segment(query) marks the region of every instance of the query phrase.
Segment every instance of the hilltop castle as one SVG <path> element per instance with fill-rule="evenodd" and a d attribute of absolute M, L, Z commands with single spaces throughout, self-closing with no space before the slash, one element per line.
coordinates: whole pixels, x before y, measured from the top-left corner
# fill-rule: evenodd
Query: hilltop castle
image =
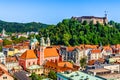
<path fill-rule="evenodd" d="M 87 21 L 87 23 L 90 23 L 92 20 L 94 25 L 95 24 L 98 22 L 101 24 L 108 24 L 107 14 L 105 14 L 105 17 L 101 17 L 89 16 L 76 17 L 72 17 L 72 19 L 79 20 L 77 21 L 84 23 L 82 22 Z"/>

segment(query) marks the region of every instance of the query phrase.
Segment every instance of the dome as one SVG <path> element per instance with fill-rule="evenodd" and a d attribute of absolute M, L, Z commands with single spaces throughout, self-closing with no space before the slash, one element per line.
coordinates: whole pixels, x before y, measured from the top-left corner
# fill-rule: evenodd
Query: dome
<path fill-rule="evenodd" d="M 31 38 L 30 43 L 30 45 L 34 44 L 33 38 Z"/>
<path fill-rule="evenodd" d="M 39 41 L 35 38 L 34 37 L 33 42 L 37 42 Z"/>

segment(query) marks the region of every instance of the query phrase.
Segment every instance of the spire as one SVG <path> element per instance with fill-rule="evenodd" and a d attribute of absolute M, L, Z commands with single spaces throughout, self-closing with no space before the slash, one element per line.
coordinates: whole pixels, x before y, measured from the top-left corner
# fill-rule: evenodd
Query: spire
<path fill-rule="evenodd" d="M 51 38 L 47 37 L 46 42 L 47 46 L 50 46 L 50 39 Z"/>
<path fill-rule="evenodd" d="M 6 32 L 3 27 L 2 33 L 2 37 L 5 37 L 5 32 Z"/>
<path fill-rule="evenodd" d="M 45 46 L 45 44 L 44 37 L 41 37 L 40 42 L 40 46 Z"/>
<path fill-rule="evenodd" d="M 99 47 L 102 51 L 103 48 L 102 43 L 100 41 Z"/>

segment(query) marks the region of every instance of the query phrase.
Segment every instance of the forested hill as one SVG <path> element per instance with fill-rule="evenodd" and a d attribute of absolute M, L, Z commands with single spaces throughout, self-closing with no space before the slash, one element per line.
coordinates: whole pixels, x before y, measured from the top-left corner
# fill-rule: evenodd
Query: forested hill
<path fill-rule="evenodd" d="M 47 27 L 49 25 L 46 24 L 33 22 L 27 23 L 19 23 L 13 22 L 9 22 L 1 21 L 0 19 L 0 33 L 3 28 L 8 32 L 21 32 L 34 31 L 39 31 L 39 29 L 43 27 Z"/>
<path fill-rule="evenodd" d="M 115 21 L 110 21 L 109 24 L 105 25 L 102 25 L 98 23 L 95 26 L 92 21 L 91 23 L 90 21 L 89 25 L 85 20 L 83 23 L 78 22 L 77 20 L 69 19 L 65 19 L 61 22 L 60 22 L 55 26 L 50 26 L 46 28 L 40 30 L 41 35 L 45 37 L 47 37 L 49 34 L 52 44 L 61 45 L 65 45 L 69 46 L 69 45 L 73 46 L 81 44 L 98 44 L 102 43 L 102 45 L 114 44 L 118 44 L 119 43 L 120 45 L 120 24 L 118 23 L 113 22 Z"/>

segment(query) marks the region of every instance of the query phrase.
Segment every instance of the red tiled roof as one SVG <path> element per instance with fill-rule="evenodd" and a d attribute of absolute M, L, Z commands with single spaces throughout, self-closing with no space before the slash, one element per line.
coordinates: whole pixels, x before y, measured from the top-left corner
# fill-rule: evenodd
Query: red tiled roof
<path fill-rule="evenodd" d="M 12 48 L 12 45 L 7 45 L 5 46 L 3 47 L 5 48 Z"/>
<path fill-rule="evenodd" d="M 109 46 L 103 46 L 103 49 L 106 50 L 111 50 L 112 52 L 112 48 L 108 45 Z"/>
<path fill-rule="evenodd" d="M 22 59 L 32 59 L 37 58 L 33 50 L 27 50 L 19 57 Z"/>
<path fill-rule="evenodd" d="M 1 75 L 6 74 L 10 76 L 10 75 L 7 71 L 0 67 L 0 76 L 3 76 Z"/>
<path fill-rule="evenodd" d="M 7 57 L 6 60 L 6 62 L 17 62 L 17 61 L 16 57 Z"/>
<path fill-rule="evenodd" d="M 0 39 L 0 43 L 4 42 L 2 41 L 4 40 Z"/>
<path fill-rule="evenodd" d="M 57 62 L 47 61 L 44 66 L 45 68 L 49 68 L 55 70 L 57 72 L 62 72 L 68 70 L 74 70 L 73 66 L 74 65 L 69 62 Z"/>
<path fill-rule="evenodd" d="M 120 48 L 120 44 L 118 44 L 117 43 L 116 48 Z"/>
<path fill-rule="evenodd" d="M 72 46 L 68 47 L 67 48 L 68 51 L 72 51 L 77 47 L 70 47 Z"/>
<path fill-rule="evenodd" d="M 94 49 L 90 51 L 92 52 L 90 53 L 100 53 L 102 51 L 98 49 Z"/>
<path fill-rule="evenodd" d="M 48 57 L 55 57 L 59 56 L 59 53 L 57 49 L 52 47 L 47 47 L 49 48 L 45 48 L 44 52 L 44 56 L 45 58 Z"/>

